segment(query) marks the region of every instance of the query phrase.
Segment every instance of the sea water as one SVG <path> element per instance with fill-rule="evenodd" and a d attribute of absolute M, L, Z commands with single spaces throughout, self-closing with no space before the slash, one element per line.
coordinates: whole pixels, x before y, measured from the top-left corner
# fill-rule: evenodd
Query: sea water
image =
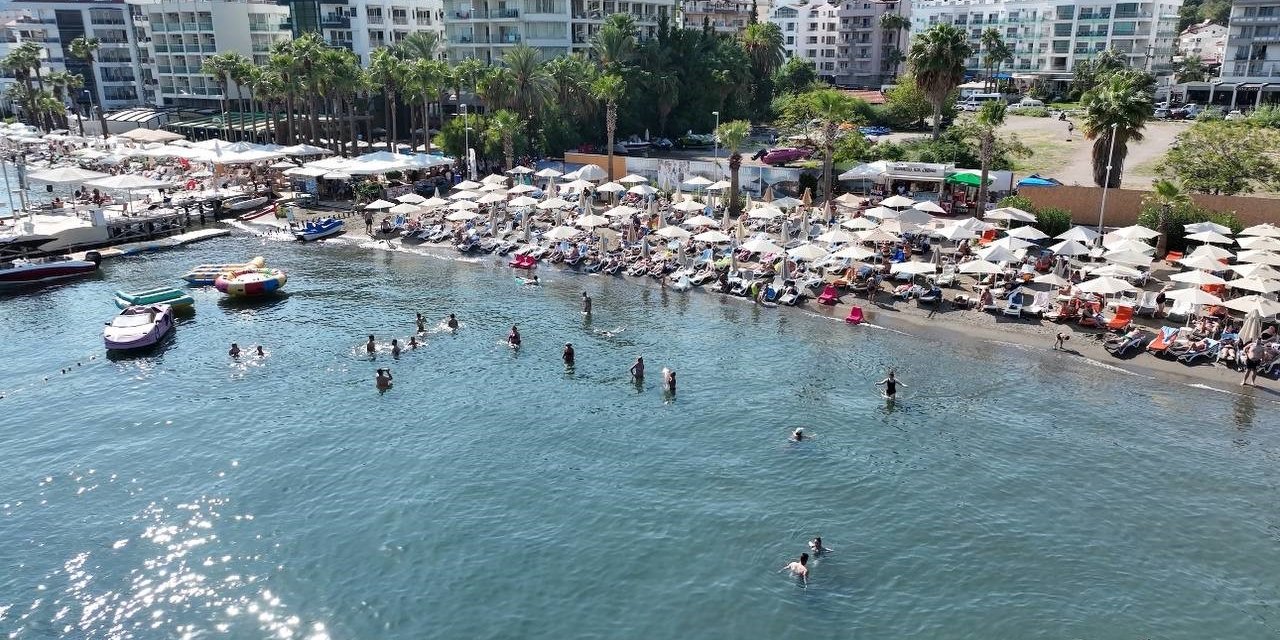
<path fill-rule="evenodd" d="M 168 252 L 108 261 L 99 276 L 0 300 L 0 453 L 0 632 L 11 638 L 905 638 L 1275 638 L 1280 581 L 1280 423 L 1273 395 L 1229 393 L 1136 376 L 1051 351 L 976 340 L 957 344 L 914 335 L 886 311 L 876 321 L 903 334 L 697 292 L 678 293 L 615 278 L 541 269 L 542 287 L 521 287 L 502 259 L 371 251 L 347 240 L 306 246 L 239 235 Z M 178 276 L 196 263 L 240 261 L 258 254 L 290 273 L 285 296 L 243 304 L 198 289 L 196 310 L 154 354 L 108 359 L 100 340 L 113 292 L 179 284 Z M 807 586 L 778 571 L 819 534 L 832 552 L 815 560 Z M 413 334 L 416 311 L 429 318 L 423 346 L 392 357 L 387 343 Z M 886 405 L 875 385 L 893 367 L 905 387 L 897 404 Z M 379 394 L 372 381 L 377 368 L 391 368 L 395 388 Z M 642 354 L 649 377 L 634 385 L 626 370 Z M 577 368 L 567 372 L 559 357 L 566 341 L 577 349 Z M 661 390 L 662 368 L 678 372 L 678 393 Z M 517 352 L 503 343 L 513 323 L 525 339 Z M 594 316 L 579 313 L 583 290 L 594 297 Z M 456 334 L 439 327 L 449 312 L 462 322 Z M 369 333 L 379 341 L 376 357 L 363 351 Z M 238 360 L 226 355 L 232 341 L 245 350 Z M 798 426 L 812 439 L 787 441 Z"/>

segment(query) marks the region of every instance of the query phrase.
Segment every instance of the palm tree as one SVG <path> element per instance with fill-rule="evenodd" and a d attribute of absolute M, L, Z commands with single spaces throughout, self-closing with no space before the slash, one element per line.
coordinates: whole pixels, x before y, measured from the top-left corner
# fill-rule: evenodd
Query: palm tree
<path fill-rule="evenodd" d="M 431 151 L 430 120 L 430 106 L 434 99 L 438 100 L 448 72 L 447 65 L 442 61 L 431 59 L 417 58 L 410 63 L 408 71 L 408 85 L 407 89 L 411 90 L 416 99 L 422 103 L 422 126 L 427 153 Z"/>
<path fill-rule="evenodd" d="M 965 61 L 972 53 L 966 33 L 951 24 L 940 23 L 919 34 L 913 42 L 907 56 L 916 84 L 926 95 L 933 107 L 933 123 L 932 138 L 937 141 L 941 131 L 942 109 L 952 91 L 963 81 L 965 70 Z"/>
<path fill-rule="evenodd" d="M 94 57 L 101 45 L 97 38 L 86 38 L 82 36 L 76 38 L 70 43 L 69 52 L 72 57 L 85 61 L 91 73 L 94 66 Z M 96 91 L 90 91 L 91 104 L 97 114 L 101 130 L 101 134 L 104 139 L 108 136 L 104 112 L 100 103 L 97 101 Z"/>
<path fill-rule="evenodd" d="M 1180 83 L 1198 81 L 1204 81 L 1209 74 L 1208 70 L 1200 56 L 1192 55 L 1186 57 L 1175 67 L 1176 80 Z"/>
<path fill-rule="evenodd" d="M 510 70 L 510 77 L 515 98 L 513 105 L 527 126 L 531 128 L 536 128 L 537 115 L 552 98 L 555 93 L 555 82 L 539 59 L 539 54 L 537 50 L 524 44 L 520 44 L 507 51 L 502 60 L 503 66 Z"/>
<path fill-rule="evenodd" d="M 893 77 L 898 76 L 899 66 L 905 59 L 900 46 L 902 32 L 909 30 L 911 25 L 909 19 L 897 13 L 886 13 L 881 16 L 879 26 L 885 33 L 882 41 L 886 44 L 892 44 L 893 48 L 888 53 L 885 58 L 886 63 L 891 66 Z"/>
<path fill-rule="evenodd" d="M 61 128 L 70 128 L 65 116 L 65 107 L 72 76 L 75 75 L 65 71 L 54 71 L 49 74 L 47 80 L 50 85 L 53 97 L 59 101 L 63 106 L 63 115 L 58 125 Z"/>
<path fill-rule="evenodd" d="M 372 53 L 369 71 L 373 81 L 383 89 L 388 125 L 388 139 L 387 146 L 388 150 L 394 152 L 397 141 L 397 96 L 403 86 L 407 75 L 404 63 L 388 48 L 381 48 Z"/>
<path fill-rule="evenodd" d="M 984 86 L 990 91 L 994 82 L 994 70 L 996 63 L 996 50 L 1005 44 L 998 30 L 993 27 L 989 27 L 982 31 L 980 39 L 981 47 L 984 53 L 982 60 L 984 72 Z"/>
<path fill-rule="evenodd" d="M 634 20 L 629 14 L 621 13 L 610 14 L 592 42 L 592 49 L 600 63 L 607 73 L 618 73 L 623 65 L 631 61 L 635 57 L 636 41 Z"/>
<path fill-rule="evenodd" d="M 819 120 L 822 131 L 823 167 L 823 197 L 829 201 L 832 197 L 833 164 L 834 150 L 840 125 L 850 121 L 855 117 L 854 103 L 850 97 L 835 89 L 820 89 L 809 93 L 807 97 L 810 102 L 813 115 Z"/>
<path fill-rule="evenodd" d="M 1153 182 L 1153 191 L 1145 200 L 1150 204 L 1154 204 L 1157 212 L 1157 223 L 1155 231 L 1160 233 L 1157 239 L 1155 255 L 1160 257 L 1167 255 L 1168 237 L 1168 220 L 1174 208 L 1192 203 L 1190 197 L 1175 183 L 1167 179 L 1158 179 Z"/>
<path fill-rule="evenodd" d="M 432 31 L 417 31 L 410 34 L 394 46 L 397 54 L 407 60 L 438 60 L 442 47 L 442 42 L 439 33 Z"/>
<path fill-rule="evenodd" d="M 1104 77 L 1099 85 L 1085 92 L 1081 100 L 1084 110 L 1082 129 L 1086 137 L 1094 141 L 1092 153 L 1094 183 L 1098 186 L 1120 187 L 1128 141 L 1142 141 L 1142 130 L 1153 112 L 1153 100 L 1150 88 L 1153 81 L 1150 75 L 1137 70 L 1121 70 Z M 1109 163 L 1113 170 L 1108 172 Z"/>
<path fill-rule="evenodd" d="M 306 91 L 309 132 L 312 144 L 318 144 L 319 116 L 319 100 L 321 96 L 321 85 L 323 81 L 323 70 L 321 64 L 324 52 L 329 49 L 327 44 L 318 33 L 308 32 L 290 42 L 300 68 L 296 70 Z"/>
<path fill-rule="evenodd" d="M 1002 101 L 997 100 L 984 103 L 976 118 L 979 127 L 981 171 L 981 184 L 979 188 L 977 200 L 980 213 L 985 210 L 988 196 L 988 179 L 990 167 L 994 156 L 997 129 L 1002 126 L 1005 120 L 1007 105 Z"/>
<path fill-rule="evenodd" d="M 327 115 L 324 127 L 326 137 L 336 153 L 341 153 L 342 127 L 340 115 L 344 102 L 342 98 L 343 94 L 349 92 L 356 79 L 356 75 L 359 69 L 359 60 L 355 54 L 345 49 L 333 48 L 324 51 L 316 65 L 316 70 L 320 77 L 320 85 Z"/>
<path fill-rule="evenodd" d="M 287 133 L 283 142 L 288 145 L 295 144 L 297 133 L 295 100 L 301 89 L 298 70 L 299 64 L 292 45 L 293 41 L 282 41 L 273 45 L 268 65 L 272 71 L 283 98 L 285 118 Z"/>
<path fill-rule="evenodd" d="M 742 44 L 745 49 L 758 78 L 766 78 L 781 66 L 785 60 L 784 39 L 781 29 L 776 23 L 754 23 L 748 25 L 741 35 Z"/>
<path fill-rule="evenodd" d="M 231 140 L 231 128 L 228 109 L 229 89 L 232 82 L 232 76 L 238 73 L 238 69 L 245 63 L 245 57 L 238 52 L 230 51 L 216 54 L 204 60 L 200 72 L 213 77 L 219 89 L 221 95 L 220 106 L 221 118 L 226 140 Z"/>
<path fill-rule="evenodd" d="M 554 58 L 546 63 L 545 68 L 553 83 L 556 102 L 565 112 L 582 122 L 596 114 L 596 104 L 591 91 L 591 87 L 597 75 L 597 70 L 591 62 L 578 53 Z"/>
<path fill-rule="evenodd" d="M 515 82 L 513 72 L 508 67 L 495 67 L 489 69 L 480 80 L 477 92 L 489 109 L 514 108 L 518 101 L 514 86 Z"/>
<path fill-rule="evenodd" d="M 79 91 L 83 88 L 85 84 L 83 76 L 77 73 L 67 73 L 64 80 L 64 85 L 71 100 L 77 118 L 78 134 L 84 138 L 84 129 L 79 107 L 75 107 L 75 96 L 79 95 Z"/>
<path fill-rule="evenodd" d="M 518 115 L 510 110 L 503 109 L 495 112 L 487 119 L 485 132 L 486 137 L 501 144 L 506 170 L 514 168 L 514 136 L 522 126 Z"/>
<path fill-rule="evenodd" d="M 734 216 L 741 214 L 742 208 L 739 196 L 739 175 L 742 158 L 740 151 L 750 132 L 750 123 L 744 120 L 736 120 L 720 124 L 715 133 L 720 144 L 729 154 L 729 166 L 731 177 L 729 211 Z"/>
<path fill-rule="evenodd" d="M 34 43 L 23 43 L 6 55 L 0 65 L 13 73 L 21 90 L 11 88 L 10 100 L 22 106 L 26 118 L 30 120 L 32 124 L 39 124 L 36 103 L 36 93 L 31 83 L 33 70 L 37 69 L 41 63 L 39 46 Z"/>
<path fill-rule="evenodd" d="M 606 74 L 596 79 L 592 86 L 592 92 L 596 99 L 606 104 L 606 122 L 608 169 L 608 179 L 612 182 L 614 175 L 614 145 L 617 123 L 617 103 L 625 94 L 625 82 L 621 76 L 614 74 Z"/>

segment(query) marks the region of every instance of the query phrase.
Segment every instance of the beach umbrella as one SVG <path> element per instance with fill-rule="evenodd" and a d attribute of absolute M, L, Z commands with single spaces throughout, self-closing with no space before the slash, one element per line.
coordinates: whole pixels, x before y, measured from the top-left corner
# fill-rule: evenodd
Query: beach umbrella
<path fill-rule="evenodd" d="M 534 173 L 535 176 L 549 179 L 559 177 L 565 174 L 550 167 L 548 167 Z"/>
<path fill-rule="evenodd" d="M 526 184 L 519 184 L 506 190 L 506 193 L 514 195 L 537 191 L 537 188 Z"/>
<path fill-rule="evenodd" d="M 1195 305 L 1215 305 L 1224 303 L 1219 297 L 1204 291 L 1197 287 L 1190 287 L 1186 288 L 1176 289 L 1166 292 L 1166 298 L 1179 302 Z"/>
<path fill-rule="evenodd" d="M 1032 241 L 1046 239 L 1050 237 L 1042 231 L 1032 226 L 1023 226 L 1012 229 L 1007 232 L 1008 236 Z"/>
<path fill-rule="evenodd" d="M 1153 260 L 1151 257 L 1134 251 L 1126 251 L 1114 252 L 1115 251 L 1104 254 L 1103 258 L 1113 263 L 1134 266 L 1149 267 Z"/>
<path fill-rule="evenodd" d="M 731 236 L 721 231 L 712 229 L 693 236 L 693 239 L 700 242 L 706 242 L 718 244 L 732 241 Z"/>
<path fill-rule="evenodd" d="M 650 248 L 648 242 L 647 237 L 643 237 L 645 238 L 641 238 L 641 251 L 642 257 L 646 260 L 650 258 Z"/>
<path fill-rule="evenodd" d="M 110 174 L 82 169 L 78 167 L 61 167 L 34 172 L 27 174 L 27 178 L 34 182 L 58 185 L 77 184 L 108 177 Z"/>
<path fill-rule="evenodd" d="M 704 187 L 711 185 L 714 182 L 702 176 L 697 176 L 683 181 L 684 185 L 697 188 Z"/>
<path fill-rule="evenodd" d="M 470 180 L 464 180 L 451 188 L 463 191 L 468 191 L 478 189 L 483 185 L 478 182 Z"/>
<path fill-rule="evenodd" d="M 739 218 L 734 226 L 735 231 L 734 234 L 736 238 L 737 242 L 742 243 L 745 239 L 746 236 L 745 231 L 744 219 Z"/>
<path fill-rule="evenodd" d="M 395 200 L 400 203 L 417 204 L 423 204 L 427 199 L 422 196 L 415 193 L 409 193 L 398 197 Z"/>
<path fill-rule="evenodd" d="M 1013 251 L 1021 250 L 1034 245 L 1032 243 L 1022 239 L 1010 236 L 1006 236 L 990 243 L 988 246 L 993 247 L 1002 247 Z"/>
<path fill-rule="evenodd" d="M 607 178 L 607 172 L 602 168 L 597 165 L 592 164 L 588 164 L 579 169 L 576 173 L 578 178 L 591 181 L 598 181 Z"/>
<path fill-rule="evenodd" d="M 1226 284 L 1226 280 L 1203 270 L 1192 270 L 1174 274 L 1169 277 L 1170 281 L 1192 284 L 1197 286 L 1208 285 L 1221 285 Z"/>
<path fill-rule="evenodd" d="M 831 244 L 838 243 L 847 243 L 859 241 L 854 234 L 839 228 L 835 228 L 822 233 L 814 239 L 817 241 Z"/>
<path fill-rule="evenodd" d="M 396 206 L 396 204 L 382 199 L 378 199 L 363 206 L 365 210 L 375 210 L 390 209 Z"/>
<path fill-rule="evenodd" d="M 694 228 L 703 227 L 713 227 L 717 225 L 717 221 L 705 215 L 698 215 L 687 219 L 683 223 L 683 225 Z"/>
<path fill-rule="evenodd" d="M 483 194 L 506 190 L 505 184 L 499 183 L 487 183 L 482 185 L 478 191 Z"/>
<path fill-rule="evenodd" d="M 559 185 L 561 188 L 567 191 L 574 192 L 580 191 L 593 186 L 593 183 L 586 180 L 579 179 Z"/>
<path fill-rule="evenodd" d="M 867 198 L 854 195 L 854 194 L 847 193 L 835 198 L 834 202 L 839 205 L 848 208 L 858 208 L 867 202 Z"/>
<path fill-rule="evenodd" d="M 575 224 L 580 227 L 587 228 L 591 228 L 603 226 L 607 226 L 610 222 L 606 217 L 594 214 L 588 214 L 579 217 Z"/>
<path fill-rule="evenodd" d="M 781 210 L 769 205 L 762 204 L 755 207 L 748 212 L 747 217 L 753 219 L 774 219 L 785 215 Z"/>
<path fill-rule="evenodd" d="M 538 204 L 537 208 L 541 210 L 561 209 L 573 206 L 573 203 L 569 202 L 558 197 L 552 197 Z"/>
<path fill-rule="evenodd" d="M 506 201 L 506 195 L 501 193 L 492 192 L 482 195 L 477 201 L 479 204 L 492 204 Z"/>
<path fill-rule="evenodd" d="M 881 219 L 892 218 L 897 216 L 898 212 L 892 209 L 882 206 L 876 206 L 878 207 L 873 207 L 863 212 L 863 216 Z"/>
<path fill-rule="evenodd" d="M 1275 238 L 1280 237 L 1280 227 L 1268 222 L 1243 229 L 1237 236 L 1262 236 Z"/>
<path fill-rule="evenodd" d="M 689 199 L 677 203 L 671 208 L 684 212 L 703 211 L 707 206 L 703 203 L 693 199 Z"/>
<path fill-rule="evenodd" d="M 647 183 L 648 179 L 642 176 L 635 174 L 630 174 L 617 180 L 618 183 L 629 184 Z"/>
<path fill-rule="evenodd" d="M 1280 271 L 1268 265 L 1249 263 L 1241 263 L 1230 267 L 1231 270 L 1241 277 L 1250 277 L 1273 280 L 1280 280 Z"/>
<path fill-rule="evenodd" d="M 842 248 L 831 255 L 836 258 L 861 261 L 876 254 L 876 252 L 861 245 L 853 244 Z"/>
<path fill-rule="evenodd" d="M 786 251 L 775 244 L 765 236 L 758 236 L 742 244 L 741 248 L 751 253 L 772 254 L 780 254 Z"/>
<path fill-rule="evenodd" d="M 895 242 L 899 239 L 891 234 L 880 228 L 876 228 L 861 232 L 858 235 L 863 242 Z"/>
<path fill-rule="evenodd" d="M 691 235 L 691 233 L 677 226 L 663 226 L 654 232 L 655 235 L 674 240 L 683 240 L 688 239 Z"/>
<path fill-rule="evenodd" d="M 604 215 L 610 217 L 629 217 L 640 212 L 640 209 L 626 205 L 619 205 L 604 212 Z"/>
<path fill-rule="evenodd" d="M 813 261 L 819 260 L 828 256 L 828 252 L 820 247 L 813 244 L 806 243 L 788 250 L 787 254 L 796 260 Z"/>
<path fill-rule="evenodd" d="M 988 211 L 984 214 L 984 218 L 990 220 L 1000 220 L 1026 222 L 1034 223 L 1037 219 L 1035 215 L 1015 207 L 1000 207 Z"/>
<path fill-rule="evenodd" d="M 788 197 L 779 198 L 769 201 L 771 205 L 780 209 L 791 209 L 799 206 L 804 203 L 797 198 L 786 196 Z"/>
<path fill-rule="evenodd" d="M 952 223 L 969 229 L 978 233 L 997 228 L 993 223 L 988 222 L 972 217 L 968 217 L 961 220 L 952 222 Z"/>
<path fill-rule="evenodd" d="M 1126 291 L 1131 291 L 1137 288 L 1128 282 L 1111 276 L 1101 276 L 1082 282 L 1079 286 L 1080 290 L 1087 293 L 1093 293 L 1103 295 L 1111 295 Z"/>
<path fill-rule="evenodd" d="M 455 211 L 472 210 L 478 209 L 479 205 L 477 203 L 467 200 L 460 200 L 454 202 L 449 205 L 450 209 Z"/>
<path fill-rule="evenodd" d="M 1092 244 L 1100 235 L 1091 229 L 1081 226 L 1076 226 L 1058 235 L 1054 239 L 1073 241 L 1084 244 Z"/>
<path fill-rule="evenodd" d="M 1261 328 L 1262 316 L 1256 309 L 1252 309 L 1247 313 L 1245 318 L 1238 333 L 1239 338 L 1243 344 L 1247 344 L 1259 338 L 1261 334 Z"/>
<path fill-rule="evenodd" d="M 912 206 L 912 209 L 923 212 L 933 214 L 945 214 L 946 210 L 936 203 L 931 201 L 925 201 L 919 202 Z"/>
<path fill-rule="evenodd" d="M 390 207 L 389 213 L 397 215 L 409 215 L 417 213 L 420 211 L 420 207 L 416 205 L 402 203 Z"/>
<path fill-rule="evenodd" d="M 1227 226 L 1207 221 L 1185 224 L 1184 229 L 1185 233 L 1190 234 L 1205 232 L 1212 232 L 1222 234 L 1228 234 L 1232 232 Z"/>
<path fill-rule="evenodd" d="M 1106 235 L 1119 238 L 1141 240 L 1154 238 L 1159 236 L 1159 232 L 1140 225 L 1131 225 L 1114 230 Z"/>
<path fill-rule="evenodd" d="M 331 171 L 322 175 L 321 177 L 326 180 L 333 180 L 337 181 L 348 180 L 352 178 L 351 174 L 341 171 Z"/>
<path fill-rule="evenodd" d="M 1076 240 L 1065 240 L 1049 247 L 1049 250 L 1056 254 L 1066 256 L 1072 256 L 1085 255 L 1089 253 L 1088 248 Z"/>
<path fill-rule="evenodd" d="M 907 274 L 912 276 L 934 274 L 938 266 L 930 262 L 913 261 L 894 263 L 890 270 L 892 274 Z"/>
<path fill-rule="evenodd" d="M 617 182 L 608 182 L 597 187 L 597 191 L 603 193 L 617 193 L 626 191 L 627 187 Z"/>
<path fill-rule="evenodd" d="M 877 227 L 884 232 L 896 235 L 900 235 L 908 233 L 913 233 L 919 230 L 918 226 L 896 219 L 886 219 Z"/>
<path fill-rule="evenodd" d="M 916 201 L 901 195 L 893 195 L 881 201 L 879 206 L 896 209 L 910 207 L 917 203 Z"/>
<path fill-rule="evenodd" d="M 486 176 L 481 180 L 482 184 L 489 184 L 505 186 L 508 179 L 500 174 L 491 174 Z"/>
<path fill-rule="evenodd" d="M 992 262 L 1012 262 L 1021 259 L 1014 251 L 1004 247 L 990 246 L 976 252 L 976 256 L 980 259 Z"/>
<path fill-rule="evenodd" d="M 170 186 L 169 182 L 157 180 L 138 175 L 122 173 L 118 175 L 104 177 L 86 181 L 85 186 L 114 191 L 132 191 L 164 188 Z"/>
<path fill-rule="evenodd" d="M 878 226 L 876 222 L 864 217 L 856 217 L 845 220 L 840 223 L 840 226 L 852 230 L 869 230 Z"/>
<path fill-rule="evenodd" d="M 293 162 L 285 161 L 281 161 L 269 165 L 269 169 L 280 170 L 284 170 L 296 168 L 299 166 Z"/>
<path fill-rule="evenodd" d="M 658 193 L 658 190 L 653 187 L 646 184 L 638 184 L 631 187 L 626 192 L 647 197 Z"/>
<path fill-rule="evenodd" d="M 1259 279 L 1255 277 L 1241 278 L 1227 282 L 1227 286 L 1236 289 L 1252 291 L 1260 293 L 1271 293 L 1276 291 L 1280 291 L 1280 281 Z"/>
<path fill-rule="evenodd" d="M 1185 266 L 1197 269 L 1203 269 L 1213 271 L 1219 271 L 1223 270 L 1227 267 L 1217 260 L 1204 255 L 1193 255 L 1176 260 L 1177 262 Z"/>
<path fill-rule="evenodd" d="M 523 166 L 516 166 L 505 173 L 516 175 L 523 175 L 533 173 L 534 171 L 533 169 Z"/>
<path fill-rule="evenodd" d="M 576 237 L 584 232 L 576 228 L 564 226 L 557 226 L 546 232 L 545 237 L 554 240 L 565 240 Z"/>
<path fill-rule="evenodd" d="M 1004 269 L 995 263 L 985 260 L 980 259 L 978 260 L 971 260 L 960 264 L 957 270 L 961 273 L 982 274 L 982 275 L 1003 273 Z"/>
<path fill-rule="evenodd" d="M 1185 239 L 1193 241 L 1211 244 L 1232 244 L 1234 240 L 1220 233 L 1212 231 L 1203 231 L 1187 235 Z"/>
<path fill-rule="evenodd" d="M 1236 241 L 1242 249 L 1273 251 L 1280 251 L 1280 239 L 1264 236 L 1241 236 Z"/>
<path fill-rule="evenodd" d="M 731 188 L 732 184 L 728 181 L 720 180 L 709 185 L 704 189 L 707 191 L 719 191 Z"/>
<path fill-rule="evenodd" d="M 445 216 L 445 220 L 456 222 L 462 222 L 474 219 L 481 215 L 473 211 L 454 211 Z"/>
<path fill-rule="evenodd" d="M 948 225 L 934 231 L 931 235 L 949 241 L 960 241 L 976 237 L 976 234 L 971 230 L 959 225 Z"/>
<path fill-rule="evenodd" d="M 1108 238 L 1104 237 L 1103 244 L 1106 249 L 1110 252 L 1115 252 L 1128 251 L 1147 254 L 1154 253 L 1155 247 L 1133 239 Z"/>
<path fill-rule="evenodd" d="M 1033 282 L 1041 284 L 1047 284 L 1056 287 L 1063 287 L 1071 284 L 1070 280 L 1067 279 L 1054 273 L 1047 273 L 1036 276 L 1032 280 Z"/>
<path fill-rule="evenodd" d="M 508 207 L 530 207 L 535 206 L 539 203 L 536 199 L 526 196 L 518 196 L 507 203 Z"/>
<path fill-rule="evenodd" d="M 419 196 L 418 198 L 421 199 L 419 206 L 429 209 L 439 208 L 451 204 L 447 200 L 434 196 L 428 199 L 423 199 Z M 400 200 L 405 203 L 412 204 L 414 203 L 401 198 Z"/>
<path fill-rule="evenodd" d="M 1123 278 L 1130 278 L 1139 276 L 1141 273 L 1138 269 L 1120 264 L 1106 264 L 1090 271 L 1090 275 L 1094 277 L 1103 276 L 1109 276 Z"/>
<path fill-rule="evenodd" d="M 900 211 L 896 219 L 902 222 L 919 226 L 923 226 L 931 223 L 935 220 L 931 215 L 917 208 L 913 208 Z"/>
<path fill-rule="evenodd" d="M 449 196 L 449 200 L 476 200 L 482 195 L 476 191 L 460 191 Z"/>
<path fill-rule="evenodd" d="M 1274 266 L 1280 265 L 1280 254 L 1267 251 L 1251 250 L 1239 252 L 1236 257 L 1239 262 L 1263 264 Z"/>
<path fill-rule="evenodd" d="M 1256 294 L 1251 294 L 1220 303 L 1227 308 L 1245 313 L 1255 312 L 1264 317 L 1268 317 L 1280 314 L 1280 302 L 1275 301 Z"/>

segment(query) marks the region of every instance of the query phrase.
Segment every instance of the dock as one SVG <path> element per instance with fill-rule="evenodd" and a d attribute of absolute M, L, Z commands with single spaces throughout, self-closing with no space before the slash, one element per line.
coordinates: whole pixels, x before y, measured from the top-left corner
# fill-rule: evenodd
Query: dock
<path fill-rule="evenodd" d="M 109 258 L 132 255 L 181 246 L 213 238 L 231 235 L 231 229 L 225 228 L 201 229 L 156 239 L 124 244 L 95 250 L 103 258 Z M 71 254 L 78 259 L 83 259 L 87 252 L 83 251 Z"/>

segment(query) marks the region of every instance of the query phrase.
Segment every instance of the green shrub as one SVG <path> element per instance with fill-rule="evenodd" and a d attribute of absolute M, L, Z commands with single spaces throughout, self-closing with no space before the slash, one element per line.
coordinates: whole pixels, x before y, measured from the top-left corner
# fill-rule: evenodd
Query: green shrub
<path fill-rule="evenodd" d="M 381 196 L 382 189 L 381 185 L 375 180 L 367 180 L 358 183 L 353 186 L 353 190 L 356 196 L 357 201 L 362 203 L 371 202 Z"/>
<path fill-rule="evenodd" d="M 1044 107 L 1012 107 L 1006 110 L 1009 115 L 1016 115 L 1030 117 L 1040 117 L 1045 118 L 1050 117 L 1050 113 L 1048 109 Z"/>
<path fill-rule="evenodd" d="M 1063 209 L 1052 207 L 1048 207 L 1035 212 L 1037 220 L 1034 226 L 1051 237 L 1054 237 L 1070 229 L 1073 221 L 1071 212 Z"/>
<path fill-rule="evenodd" d="M 1209 107 L 1200 112 L 1196 117 L 1196 121 L 1219 121 L 1224 119 L 1224 113 L 1219 107 Z"/>
<path fill-rule="evenodd" d="M 1248 116 L 1246 120 L 1250 125 L 1261 127 L 1280 129 L 1280 109 L 1274 105 L 1268 104 L 1260 107 L 1251 112 Z"/>

